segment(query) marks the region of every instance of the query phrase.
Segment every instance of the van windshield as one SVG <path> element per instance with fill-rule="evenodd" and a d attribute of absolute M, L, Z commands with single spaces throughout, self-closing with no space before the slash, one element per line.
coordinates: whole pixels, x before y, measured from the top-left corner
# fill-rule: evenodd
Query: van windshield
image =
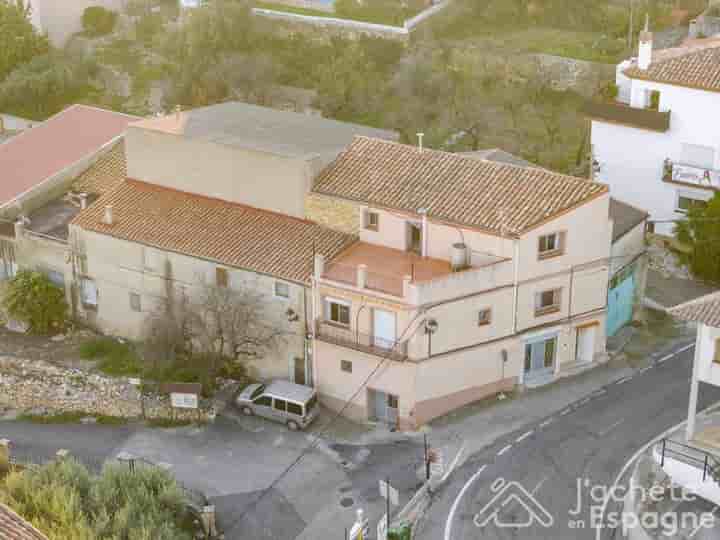
<path fill-rule="evenodd" d="M 251 400 L 253 400 L 260 396 L 263 392 L 265 390 L 265 386 L 264 385 L 260 385 L 252 394 L 251 396 Z"/>
<path fill-rule="evenodd" d="M 306 414 L 313 410 L 317 404 L 317 396 L 313 395 L 308 401 L 305 406 L 305 408 Z"/>

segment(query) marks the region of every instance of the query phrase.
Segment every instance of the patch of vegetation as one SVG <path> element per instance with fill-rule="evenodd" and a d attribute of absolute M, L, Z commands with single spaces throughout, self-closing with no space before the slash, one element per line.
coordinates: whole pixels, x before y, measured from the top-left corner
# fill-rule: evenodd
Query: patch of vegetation
<path fill-rule="evenodd" d="M 683 263 L 687 264 L 695 277 L 720 284 L 720 241 L 720 194 L 716 192 L 713 197 L 705 204 L 697 203 L 687 210 L 687 220 L 677 222 L 675 228 L 676 237 L 678 242 L 685 245 L 686 249 L 676 250 L 676 254 Z"/>
<path fill-rule="evenodd" d="M 46 334 L 64 329 L 68 307 L 65 298 L 64 290 L 51 282 L 47 275 L 38 271 L 20 270 L 10 281 L 4 290 L 2 301 L 2 305 L 10 317 L 21 321 L 27 325 L 30 332 L 37 334 Z"/>
<path fill-rule="evenodd" d="M 89 37 L 97 37 L 106 35 L 112 32 L 115 26 L 118 14 L 101 6 L 90 6 L 84 10 L 82 17 L 82 25 L 84 34 Z"/>
<path fill-rule="evenodd" d="M 46 36 L 40 34 L 31 22 L 30 15 L 30 7 L 28 2 L 14 2 L 0 1 L 0 82 L 16 68 L 31 60 L 35 56 L 46 54 L 50 49 L 50 45 Z"/>
<path fill-rule="evenodd" d="M 79 349 L 79 354 L 81 358 L 98 360 L 98 369 L 104 373 L 111 376 L 138 376 L 143 372 L 142 363 L 133 346 L 128 343 L 123 343 L 112 338 L 106 337 L 94 338 L 82 344 Z"/>
<path fill-rule="evenodd" d="M 143 467 L 130 471 L 126 465 L 105 466 L 100 474 L 92 474 L 82 465 L 71 459 L 51 462 L 41 467 L 8 474 L 0 484 L 0 501 L 9 506 L 52 540 L 76 539 L 81 540 L 99 538 L 110 540 L 137 539 L 170 540 L 191 540 L 194 531 L 183 526 L 192 522 L 188 518 L 182 490 L 168 472 L 154 467 Z"/>
<path fill-rule="evenodd" d="M 105 415 L 94 415 L 97 423 L 103 425 L 123 425 L 129 423 L 127 418 Z"/>

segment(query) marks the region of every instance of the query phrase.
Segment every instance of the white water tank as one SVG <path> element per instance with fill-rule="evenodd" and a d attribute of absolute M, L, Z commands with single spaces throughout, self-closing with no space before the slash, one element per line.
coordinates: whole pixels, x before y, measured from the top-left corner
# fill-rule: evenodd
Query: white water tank
<path fill-rule="evenodd" d="M 468 266 L 468 249 L 466 244 L 462 243 L 453 243 L 451 251 L 451 266 L 453 271 L 458 271 L 463 269 Z"/>

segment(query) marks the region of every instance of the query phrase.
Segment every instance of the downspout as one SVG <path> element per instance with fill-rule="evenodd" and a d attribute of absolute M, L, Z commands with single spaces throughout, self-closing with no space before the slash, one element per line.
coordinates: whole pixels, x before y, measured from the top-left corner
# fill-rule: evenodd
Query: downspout
<path fill-rule="evenodd" d="M 515 238 L 513 242 L 514 276 L 513 277 L 513 320 L 512 325 L 513 331 L 513 335 L 517 334 L 518 307 L 519 295 L 518 286 L 519 288 L 519 256 L 520 252 L 519 247 L 519 239 Z"/>

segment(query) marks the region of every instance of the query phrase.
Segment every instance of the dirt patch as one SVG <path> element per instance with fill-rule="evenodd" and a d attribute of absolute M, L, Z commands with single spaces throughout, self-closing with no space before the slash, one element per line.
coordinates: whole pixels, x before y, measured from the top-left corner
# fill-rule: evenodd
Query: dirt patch
<path fill-rule="evenodd" d="M 64 367 L 76 369 L 92 369 L 96 362 L 79 358 L 79 348 L 82 343 L 95 336 L 92 332 L 85 330 L 78 331 L 70 334 L 53 337 L 32 335 L 9 331 L 5 328 L 0 328 L 0 355 L 24 358 L 31 358 L 40 360 Z"/>

